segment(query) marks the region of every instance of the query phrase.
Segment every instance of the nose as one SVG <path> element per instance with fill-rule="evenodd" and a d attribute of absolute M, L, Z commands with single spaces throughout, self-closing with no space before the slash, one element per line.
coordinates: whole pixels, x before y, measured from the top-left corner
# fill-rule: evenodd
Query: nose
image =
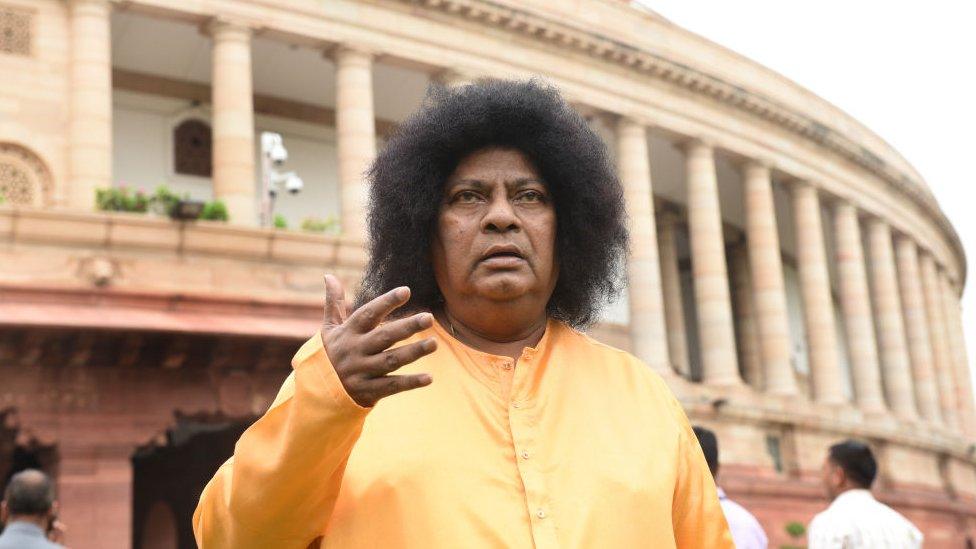
<path fill-rule="evenodd" d="M 512 205 L 505 193 L 495 193 L 482 220 L 482 230 L 485 232 L 493 232 L 502 233 L 512 231 L 518 231 L 520 228 L 520 223 Z"/>

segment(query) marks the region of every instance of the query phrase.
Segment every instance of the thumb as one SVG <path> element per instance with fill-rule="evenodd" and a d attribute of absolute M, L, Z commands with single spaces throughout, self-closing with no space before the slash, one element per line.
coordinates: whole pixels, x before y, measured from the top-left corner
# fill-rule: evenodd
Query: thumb
<path fill-rule="evenodd" d="M 327 331 L 342 324 L 346 317 L 346 308 L 343 284 L 334 275 L 328 274 L 325 277 L 325 303 L 323 325 L 323 332 Z"/>

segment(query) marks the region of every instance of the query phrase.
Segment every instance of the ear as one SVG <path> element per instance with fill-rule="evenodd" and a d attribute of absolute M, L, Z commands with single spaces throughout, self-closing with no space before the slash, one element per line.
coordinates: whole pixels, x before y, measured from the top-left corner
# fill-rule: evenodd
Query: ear
<path fill-rule="evenodd" d="M 7 503 L 8 502 L 4 501 L 0 503 L 0 524 L 6 524 L 8 517 L 8 508 Z"/>
<path fill-rule="evenodd" d="M 847 479 L 846 474 L 841 466 L 833 466 L 833 471 L 832 471 L 834 483 L 838 486 L 842 486 L 846 483 Z"/>

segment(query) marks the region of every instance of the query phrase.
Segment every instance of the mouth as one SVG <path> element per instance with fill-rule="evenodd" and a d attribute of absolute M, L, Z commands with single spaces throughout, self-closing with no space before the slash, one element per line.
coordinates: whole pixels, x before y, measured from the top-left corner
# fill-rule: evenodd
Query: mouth
<path fill-rule="evenodd" d="M 487 249 L 479 261 L 488 265 L 500 268 L 518 266 L 524 262 L 525 258 L 520 248 L 514 245 L 495 245 Z"/>

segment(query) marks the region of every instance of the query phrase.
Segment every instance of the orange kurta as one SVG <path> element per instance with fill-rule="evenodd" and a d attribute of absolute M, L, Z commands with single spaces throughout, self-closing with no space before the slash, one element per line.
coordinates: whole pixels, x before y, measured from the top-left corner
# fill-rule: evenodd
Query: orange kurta
<path fill-rule="evenodd" d="M 537 348 L 526 348 L 518 361 L 478 352 L 454 340 L 437 324 L 406 341 L 437 337 L 439 349 L 397 373 L 431 373 L 433 385 L 384 398 L 372 409 L 361 408 L 345 393 L 317 334 L 296 353 L 291 373 L 268 412 L 243 434 L 231 459 L 221 467 L 204 491 L 194 517 L 194 531 L 202 549 L 291 547 L 303 548 L 320 535 L 328 548 L 599 548 L 668 547 L 721 549 L 734 547 L 706 464 L 684 413 L 663 380 L 630 354 L 601 344 L 553 320 Z"/>

